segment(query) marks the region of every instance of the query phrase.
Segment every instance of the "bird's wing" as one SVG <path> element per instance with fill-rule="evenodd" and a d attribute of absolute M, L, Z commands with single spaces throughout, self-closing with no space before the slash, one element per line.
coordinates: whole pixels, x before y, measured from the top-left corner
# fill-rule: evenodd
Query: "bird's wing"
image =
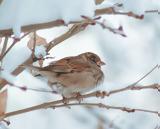
<path fill-rule="evenodd" d="M 75 72 L 79 72 L 84 70 L 90 67 L 87 63 L 80 60 L 80 59 L 73 57 L 69 57 L 71 58 L 64 58 L 58 61 L 53 64 L 43 68 L 43 70 L 56 72 L 57 73 L 66 73 Z"/>

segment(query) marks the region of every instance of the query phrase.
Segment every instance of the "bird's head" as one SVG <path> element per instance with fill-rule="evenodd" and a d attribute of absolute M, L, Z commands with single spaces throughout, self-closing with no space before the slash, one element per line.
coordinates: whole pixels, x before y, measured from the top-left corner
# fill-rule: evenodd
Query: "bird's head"
<path fill-rule="evenodd" d="M 86 60 L 97 65 L 98 67 L 102 67 L 101 66 L 106 64 L 102 61 L 101 61 L 100 57 L 96 54 L 91 52 L 85 52 L 87 53 L 83 53 L 79 55 L 82 56 L 84 59 L 85 57 L 85 61 Z"/>

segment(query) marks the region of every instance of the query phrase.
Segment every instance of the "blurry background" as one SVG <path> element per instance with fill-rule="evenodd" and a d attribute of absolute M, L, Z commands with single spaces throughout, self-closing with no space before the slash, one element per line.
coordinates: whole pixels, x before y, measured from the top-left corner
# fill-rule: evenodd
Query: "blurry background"
<path fill-rule="evenodd" d="M 153 68 L 156 64 L 160 64 L 160 43 L 159 45 L 160 37 L 160 26 L 159 22 L 160 16 L 156 12 L 151 14 L 146 14 L 144 20 L 139 20 L 125 16 L 112 15 L 104 16 L 103 17 L 109 25 L 116 28 L 120 25 L 122 25 L 127 36 L 126 38 L 120 36 L 103 29 L 99 25 L 89 27 L 84 31 L 65 41 L 52 50 L 51 55 L 55 57 L 55 61 L 66 56 L 76 55 L 88 51 L 95 52 L 108 64 L 102 68 L 105 74 L 105 80 L 103 84 L 95 90 L 99 89 L 104 90 L 109 90 L 124 87 L 136 81 Z M 97 108 L 92 109 L 79 106 L 80 107 L 73 107 L 70 109 L 66 108 L 52 109 L 45 109 L 11 117 L 9 119 L 11 122 L 9 129 L 31 129 L 35 128 L 42 129 L 48 129 L 52 128 L 57 129 L 130 129 L 154 129 L 158 126 L 160 126 L 160 119 L 158 116 L 146 113 L 129 113 L 113 110 L 108 110 Z M 114 95 L 108 98 L 102 99 L 88 99 L 87 102 L 103 102 L 109 105 L 130 107 L 133 108 L 142 108 L 160 111 L 160 93 L 153 90 L 143 90 L 141 91 L 129 91 Z M 9 87 L 8 111 L 18 110 L 19 109 L 28 107 L 48 101 L 52 101 L 60 98 L 60 96 L 56 96 L 52 94 L 44 93 L 38 93 L 30 91 L 24 92 L 18 89 Z M 160 0 L 128 0 L 123 1 L 125 10 L 133 11 L 139 14 L 143 13 L 145 10 L 156 9 L 160 9 Z M 28 71 L 24 71 L 19 77 L 18 81 L 25 83 L 28 87 L 43 88 L 47 88 L 40 80 L 33 78 Z M 38 35 L 45 37 L 49 41 L 63 33 L 69 28 L 67 27 L 58 27 L 56 28 L 38 31 Z M 160 83 L 160 71 L 156 69 L 153 73 L 143 80 L 140 84 L 145 85 L 147 84 Z M 20 44 L 27 44 L 28 38 L 23 39 Z"/>

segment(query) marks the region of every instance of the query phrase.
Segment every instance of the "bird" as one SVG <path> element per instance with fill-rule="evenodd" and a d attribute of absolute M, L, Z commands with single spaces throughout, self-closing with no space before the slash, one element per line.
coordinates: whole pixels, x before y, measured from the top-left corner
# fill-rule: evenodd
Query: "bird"
<path fill-rule="evenodd" d="M 65 57 L 59 60 L 55 61 L 51 63 L 47 66 L 43 67 L 39 67 L 30 65 L 24 65 L 24 67 L 28 68 L 37 72 L 37 74 L 38 74 L 43 77 L 46 77 L 48 81 L 48 83 L 51 87 L 56 86 L 58 93 L 59 93 L 64 97 L 70 97 L 90 91 L 103 82 L 104 78 L 104 74 L 102 70 L 101 71 L 101 66 L 106 64 L 100 59 L 100 58 L 97 54 L 90 52 L 87 52 L 74 56 Z"/>

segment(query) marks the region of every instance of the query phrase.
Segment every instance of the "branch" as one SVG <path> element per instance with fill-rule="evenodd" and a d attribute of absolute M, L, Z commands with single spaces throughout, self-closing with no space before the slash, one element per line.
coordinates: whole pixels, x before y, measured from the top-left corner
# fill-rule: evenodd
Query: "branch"
<path fill-rule="evenodd" d="M 24 34 L 21 38 L 17 40 L 18 39 L 14 39 L 12 44 L 11 45 L 0 57 L 0 61 L 2 61 L 2 60 L 6 55 L 13 47 L 15 44 L 27 36 L 29 33 L 25 33 L 27 34 Z"/>
<path fill-rule="evenodd" d="M 145 109 L 135 108 L 122 107 L 118 106 L 112 106 L 100 103 L 75 103 L 65 104 L 55 105 L 54 103 L 54 106 L 52 101 L 52 104 L 48 104 L 47 106 L 47 103 L 42 104 L 40 105 L 41 107 L 36 106 L 34 107 L 24 109 L 12 112 L 7 113 L 1 116 L 0 117 L 1 119 L 5 119 L 4 118 L 12 116 L 17 115 L 31 111 L 41 109 L 52 108 L 54 109 L 62 107 L 68 107 L 70 108 L 72 106 L 90 106 L 95 107 L 104 108 L 108 110 L 111 109 L 123 111 L 130 113 L 139 112 L 144 112 L 158 115 L 160 118 L 160 112 L 152 110 Z M 54 102 L 56 102 L 55 100 Z"/>
<path fill-rule="evenodd" d="M 59 94 L 55 91 L 53 90 L 51 90 L 40 89 L 25 87 L 27 86 L 21 86 L 15 85 L 10 83 L 9 86 L 12 87 L 17 88 L 23 91 L 32 91 L 44 93 Z"/>
<path fill-rule="evenodd" d="M 108 7 L 110 8 L 106 7 L 108 8 L 98 9 L 96 10 L 95 13 L 96 16 L 101 15 L 107 14 L 118 15 L 123 15 L 131 17 L 138 19 L 140 19 L 140 20 L 144 18 L 144 15 L 139 15 L 132 12 L 131 11 L 127 12 L 119 12 L 114 9 L 114 7 Z"/>
<path fill-rule="evenodd" d="M 46 47 L 47 47 L 47 51 L 51 50 L 51 49 L 60 43 L 69 38 L 82 31 L 89 25 L 93 23 L 93 21 L 91 21 L 87 19 L 83 21 L 84 22 L 74 24 L 69 30 L 70 31 L 68 31 L 62 35 L 49 42 Z"/>
<path fill-rule="evenodd" d="M 33 44 L 32 53 L 32 57 L 33 61 L 35 57 L 35 52 L 36 42 L 37 38 L 36 40 L 36 31 L 34 31 L 33 34 Z"/>
<path fill-rule="evenodd" d="M 158 9 L 154 9 L 152 10 L 146 10 L 145 13 L 151 13 L 152 14 L 153 13 L 160 14 L 160 11 Z"/>
<path fill-rule="evenodd" d="M 111 109 L 123 111 L 130 113 L 137 112 L 145 112 L 155 114 L 159 116 L 160 118 L 160 112 L 151 110 L 144 109 L 134 108 L 122 107 L 116 106 L 112 106 L 101 103 L 73 103 L 69 104 L 64 104 L 60 105 L 52 106 L 53 109 L 62 107 L 66 107 L 70 106 L 68 107 L 73 106 L 93 106 L 101 108 L 104 108 L 108 110 Z"/>
<path fill-rule="evenodd" d="M 50 22 L 37 24 L 22 26 L 21 29 L 22 32 L 31 32 L 42 29 L 46 29 L 48 28 L 62 26 L 66 25 L 64 21 L 61 19 L 57 19 L 59 20 L 55 20 Z M 95 16 L 106 14 L 124 15 L 136 18 L 137 19 L 143 19 L 143 15 L 139 15 L 135 14 L 132 12 L 116 12 L 114 9 L 114 7 L 111 7 L 107 8 L 99 9 L 95 10 Z M 10 29 L 2 30 L 0 30 L 0 37 L 9 36 L 10 36 L 14 33 L 13 32 L 11 28 Z M 70 25 L 68 24 L 82 23 L 83 21 L 83 20 L 81 21 L 72 21 L 67 24 Z"/>
<path fill-rule="evenodd" d="M 8 37 L 5 37 L 4 44 L 3 42 L 3 47 L 0 54 L 0 57 L 3 55 L 6 50 L 8 42 Z"/>
<path fill-rule="evenodd" d="M 114 90 L 109 91 L 108 94 L 106 91 L 106 96 L 108 96 L 118 93 L 126 91 L 135 90 L 140 90 L 144 89 L 142 90 L 147 89 L 154 89 L 159 91 L 160 93 L 160 85 L 158 84 L 150 84 L 152 85 L 142 86 L 134 86 L 136 85 L 129 86 L 122 88 Z"/>
<path fill-rule="evenodd" d="M 32 32 L 37 30 L 51 28 L 51 27 L 55 27 L 58 26 L 56 27 L 64 25 L 64 21 L 62 20 L 56 20 L 54 21 L 53 21 L 45 23 L 36 24 L 23 26 L 21 27 L 21 31 L 24 32 Z M 3 37 L 9 35 L 7 36 L 11 36 L 13 33 L 12 29 L 7 29 L 5 30 L 0 30 L 0 37 Z"/>
<path fill-rule="evenodd" d="M 75 101 L 75 100 L 79 101 L 79 99 L 85 100 L 84 99 L 93 97 L 100 98 L 108 97 L 114 94 L 119 93 L 125 91 L 134 90 L 151 89 L 157 89 L 160 93 L 160 85 L 158 84 L 150 84 L 152 85 L 142 86 L 135 86 L 127 87 L 115 90 L 109 91 L 110 92 L 105 91 L 99 92 L 101 91 L 96 91 L 91 93 L 85 94 L 80 96 L 80 98 L 76 97 L 71 97 L 66 99 L 67 102 Z M 23 109 L 7 113 L 1 116 L 0 117 L 4 119 L 4 118 L 12 116 L 17 115 L 28 112 L 36 110 L 49 108 L 55 106 L 59 106 L 56 104 L 62 104 L 64 103 L 64 99 L 59 100 L 50 102 L 48 102 L 38 105 Z M 133 109 L 135 110 L 128 108 L 123 108 L 121 107 L 124 111 L 130 112 L 141 111 L 153 113 L 160 115 L 159 114 L 157 111 L 152 111 L 141 109 Z M 116 107 L 116 108 L 113 109 L 119 109 L 120 107 L 119 108 Z M 111 105 L 110 107 L 112 107 Z"/>

